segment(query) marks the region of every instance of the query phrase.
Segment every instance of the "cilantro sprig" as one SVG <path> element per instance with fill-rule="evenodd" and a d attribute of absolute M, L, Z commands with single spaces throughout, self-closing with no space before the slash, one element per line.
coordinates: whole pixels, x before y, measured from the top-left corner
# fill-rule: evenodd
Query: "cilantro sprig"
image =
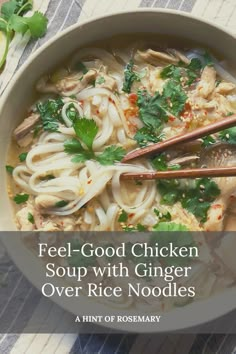
<path fill-rule="evenodd" d="M 140 75 L 134 71 L 134 63 L 132 59 L 131 59 L 125 68 L 124 73 L 124 81 L 122 90 L 126 93 L 130 93 L 131 91 L 132 86 L 135 81 L 140 81 Z"/>
<path fill-rule="evenodd" d="M 32 10 L 32 0 L 10 0 L 2 4 L 0 14 L 0 30 L 4 32 L 6 36 L 6 44 L 4 52 L 2 57 L 0 61 L 0 67 L 1 69 L 6 60 L 11 40 L 14 33 L 18 33 L 25 34 L 28 30 L 32 38 L 39 38 L 45 35 L 47 28 L 47 18 L 41 13 L 37 11 L 33 13 L 33 15 L 29 17 L 23 17 L 24 14 L 30 10 Z"/>
<path fill-rule="evenodd" d="M 74 155 L 71 162 L 78 163 L 82 163 L 88 160 L 94 160 L 98 161 L 101 165 L 112 165 L 117 161 L 121 161 L 125 154 L 125 150 L 121 147 L 113 145 L 109 146 L 96 156 L 92 148 L 94 140 L 98 132 L 98 127 L 96 123 L 93 119 L 81 118 L 75 121 L 73 125 L 77 138 L 67 139 L 64 144 L 64 151 L 69 154 Z"/>

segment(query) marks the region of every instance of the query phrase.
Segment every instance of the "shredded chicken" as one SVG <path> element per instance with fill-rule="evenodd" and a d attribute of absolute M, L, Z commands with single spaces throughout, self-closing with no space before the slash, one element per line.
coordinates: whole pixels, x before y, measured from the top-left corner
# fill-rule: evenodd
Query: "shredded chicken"
<path fill-rule="evenodd" d="M 222 82 L 216 87 L 215 92 L 221 94 L 221 95 L 225 95 L 231 93 L 236 87 L 233 83 L 223 82 Z"/>
<path fill-rule="evenodd" d="M 209 66 L 206 66 L 203 71 L 201 77 L 201 79 L 197 87 L 197 89 L 198 93 L 201 97 L 206 98 L 214 91 L 215 87 L 216 76 L 216 72 L 214 68 Z"/>
<path fill-rule="evenodd" d="M 16 219 L 18 226 L 19 230 L 27 231 L 31 231 L 35 229 L 35 228 L 34 224 L 29 221 L 29 213 L 33 215 L 34 213 L 33 207 L 27 206 L 23 208 L 16 213 Z"/>
<path fill-rule="evenodd" d="M 83 90 L 88 84 L 92 83 L 95 79 L 97 74 L 97 70 L 90 70 L 85 74 L 84 74 L 81 80 L 78 80 L 78 77 L 74 75 L 70 76 L 67 77 L 60 80 L 55 84 L 49 83 L 47 78 L 44 77 L 38 81 L 37 86 L 36 86 L 38 91 L 44 93 L 55 93 L 59 94 L 69 92 L 76 88 L 77 88 L 77 92 L 79 92 Z"/>

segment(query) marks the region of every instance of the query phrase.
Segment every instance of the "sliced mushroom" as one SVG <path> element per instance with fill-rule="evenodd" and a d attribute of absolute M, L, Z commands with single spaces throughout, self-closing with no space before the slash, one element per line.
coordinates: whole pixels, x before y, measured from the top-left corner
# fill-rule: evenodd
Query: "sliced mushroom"
<path fill-rule="evenodd" d="M 13 134 L 16 140 L 19 141 L 25 137 L 40 121 L 40 115 L 36 113 L 33 113 L 28 117 L 15 129 Z"/>

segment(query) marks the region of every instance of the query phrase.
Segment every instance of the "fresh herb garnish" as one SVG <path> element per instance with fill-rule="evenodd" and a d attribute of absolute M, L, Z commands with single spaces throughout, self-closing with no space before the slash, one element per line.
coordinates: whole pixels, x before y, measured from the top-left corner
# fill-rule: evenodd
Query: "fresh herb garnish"
<path fill-rule="evenodd" d="M 69 203 L 68 201 L 62 200 L 60 201 L 59 201 L 55 203 L 55 207 L 60 208 L 67 206 Z"/>
<path fill-rule="evenodd" d="M 75 108 L 73 103 L 71 103 L 68 107 L 66 111 L 66 115 L 71 122 L 74 123 L 76 119 L 79 119 L 79 115 L 77 110 Z"/>
<path fill-rule="evenodd" d="M 26 202 L 27 200 L 28 202 L 29 196 L 28 194 L 18 194 L 14 197 L 13 201 L 14 200 L 16 204 L 21 204 Z"/>
<path fill-rule="evenodd" d="M 25 153 L 21 153 L 18 157 L 20 161 L 20 162 L 24 162 L 25 161 L 28 154 L 28 152 L 23 152 Z"/>
<path fill-rule="evenodd" d="M 97 77 L 96 83 L 100 85 L 104 83 L 105 83 L 105 78 L 101 76 L 98 78 Z"/>
<path fill-rule="evenodd" d="M 124 75 L 124 81 L 122 90 L 126 93 L 130 93 L 131 91 L 132 86 L 135 81 L 140 81 L 140 76 L 133 70 L 134 64 L 133 60 L 130 60 L 126 67 L 125 66 Z"/>
<path fill-rule="evenodd" d="M 213 137 L 209 135 L 210 136 L 208 136 L 201 138 L 202 142 L 202 147 L 207 147 L 212 145 L 216 143 L 216 141 Z"/>
<path fill-rule="evenodd" d="M 79 139 L 86 145 L 89 150 L 93 150 L 92 149 L 93 142 L 98 132 L 98 127 L 93 119 L 90 119 L 82 118 L 75 122 L 73 126 L 76 134 Z"/>
<path fill-rule="evenodd" d="M 136 232 L 134 231 L 142 232 L 147 231 L 147 228 L 143 225 L 139 223 L 135 226 L 131 226 L 127 225 L 128 226 L 123 227 L 123 231 L 128 232 Z"/>
<path fill-rule="evenodd" d="M 28 17 L 22 17 L 25 13 L 32 9 L 32 0 L 10 0 L 7 2 L 3 3 L 1 7 L 0 24 L 0 30 L 6 34 L 6 46 L 2 57 L 0 61 L 0 68 L 2 67 L 6 60 L 13 32 L 25 34 L 28 30 L 32 38 L 39 38 L 45 35 L 47 28 L 47 18 L 41 13 L 36 11 L 32 16 Z"/>
<path fill-rule="evenodd" d="M 163 171 L 164 171 L 168 170 L 168 166 L 166 160 L 166 158 L 164 154 L 161 154 L 151 160 L 151 162 L 153 166 L 156 170 Z"/>
<path fill-rule="evenodd" d="M 212 179 L 208 178 L 200 178 L 202 179 L 197 179 L 190 184 L 186 184 L 182 183 L 178 180 L 161 180 L 157 182 L 158 189 L 162 197 L 162 204 L 172 205 L 179 201 L 183 207 L 196 216 L 202 223 L 206 222 L 207 218 L 207 213 L 210 207 L 212 202 L 220 195 L 220 190 L 218 186 Z"/>
<path fill-rule="evenodd" d="M 118 147 L 114 145 L 107 147 L 103 152 L 96 157 L 96 160 L 102 165 L 112 165 L 116 162 L 121 161 L 125 155 L 125 151 L 122 147 Z"/>
<path fill-rule="evenodd" d="M 123 148 L 115 146 L 116 145 L 109 146 L 102 152 L 96 156 L 92 149 L 93 142 L 96 136 L 98 131 L 98 127 L 95 122 L 95 121 L 91 119 L 81 118 L 73 124 L 74 129 L 77 136 L 80 140 L 73 138 L 65 141 L 64 146 L 64 151 L 69 154 L 74 154 L 76 155 L 72 158 L 72 162 L 77 163 L 82 163 L 88 160 L 92 159 L 97 161 L 103 165 L 110 165 L 114 164 L 114 162 L 122 160 L 125 154 L 125 150 Z M 81 142 L 85 145 L 87 149 L 82 146 Z"/>
<path fill-rule="evenodd" d="M 154 212 L 158 218 L 159 222 L 166 221 L 171 221 L 171 215 L 168 211 L 166 214 L 164 214 L 157 209 L 155 207 Z"/>
<path fill-rule="evenodd" d="M 54 132 L 58 130 L 59 124 L 62 120 L 61 115 L 61 111 L 64 104 L 61 98 L 57 98 L 59 99 L 50 99 L 44 102 L 39 102 L 36 106 L 37 110 L 40 115 L 42 122 L 44 131 L 50 131 Z"/>
<path fill-rule="evenodd" d="M 226 129 L 220 132 L 219 135 L 219 139 L 223 141 L 225 141 L 230 144 L 236 144 L 236 127 L 231 127 L 233 128 Z"/>
<path fill-rule="evenodd" d="M 127 222 L 128 218 L 128 215 L 123 209 L 118 219 L 118 222 Z"/>
<path fill-rule="evenodd" d="M 35 224 L 35 220 L 33 215 L 29 212 L 27 217 L 28 221 L 32 224 Z"/>
<path fill-rule="evenodd" d="M 187 227 L 186 226 L 182 224 L 178 224 L 174 222 L 160 222 L 152 228 L 154 229 L 152 230 L 157 231 L 189 231 Z"/>
<path fill-rule="evenodd" d="M 181 62 L 177 65 L 172 64 L 165 67 L 162 71 L 160 76 L 164 79 L 168 79 L 168 78 L 180 83 L 182 77 L 187 77 L 186 85 L 191 85 L 199 76 L 200 78 L 200 73 L 203 67 L 200 60 L 197 58 L 193 58 L 190 63 L 190 64 L 187 65 Z"/>
<path fill-rule="evenodd" d="M 76 63 L 76 70 L 80 71 L 84 74 L 86 74 L 88 72 L 88 68 L 85 66 L 83 62 L 80 61 Z"/>
<path fill-rule="evenodd" d="M 5 167 L 7 172 L 12 175 L 13 171 L 14 171 L 14 167 L 10 165 L 6 165 Z"/>
<path fill-rule="evenodd" d="M 157 135 L 150 129 L 146 128 L 148 127 L 144 127 L 140 129 L 139 129 L 135 135 L 134 138 L 137 142 L 140 147 L 144 147 L 149 143 L 155 143 L 159 142 L 163 140 L 164 136 L 163 134 Z"/>

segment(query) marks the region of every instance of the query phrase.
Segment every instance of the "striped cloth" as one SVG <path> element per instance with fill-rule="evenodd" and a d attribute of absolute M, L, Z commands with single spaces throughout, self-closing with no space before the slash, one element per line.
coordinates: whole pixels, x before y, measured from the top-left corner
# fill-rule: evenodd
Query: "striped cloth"
<path fill-rule="evenodd" d="M 21 321 L 26 325 L 32 318 L 36 318 L 40 321 L 49 321 L 57 315 L 59 327 L 61 322 L 69 321 L 72 316 L 50 301 L 41 297 L 39 291 L 34 288 L 30 284 L 5 255 L 4 250 L 0 250 L 0 282 L 1 288 L 0 321 L 6 325 L 6 334 L 0 334 L 0 354 L 54 354 L 91 354 L 96 353 L 105 354 L 153 354 L 201 354 L 225 354 L 236 353 L 236 335 L 230 334 L 206 335 L 192 335 L 162 334 L 154 335 L 98 334 L 43 334 L 39 333 L 29 334 L 16 334 L 17 323 Z M 48 31 L 45 37 L 35 42 L 29 42 L 27 35 L 23 36 L 17 35 L 12 42 L 6 67 L 0 78 L 0 93 L 2 93 L 16 71 L 35 50 L 58 32 L 75 23 L 101 14 L 128 9 L 134 9 L 138 7 L 168 8 L 192 13 L 212 20 L 229 28 L 232 32 L 236 33 L 236 0 L 230 0 L 104 0 L 34 0 L 34 8 L 46 13 L 49 20 Z M 14 320 L 9 323 L 10 313 L 15 313 Z M 55 331 L 59 332 L 57 327 Z"/>

